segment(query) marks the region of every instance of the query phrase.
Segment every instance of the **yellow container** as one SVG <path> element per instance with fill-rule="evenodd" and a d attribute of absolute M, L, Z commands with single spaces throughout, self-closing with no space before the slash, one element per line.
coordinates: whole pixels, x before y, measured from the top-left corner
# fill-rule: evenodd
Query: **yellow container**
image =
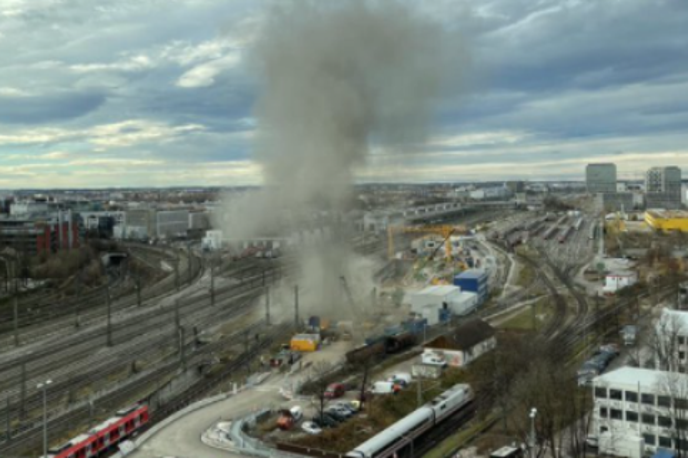
<path fill-rule="evenodd" d="M 290 344 L 290 348 L 292 351 L 309 352 L 317 351 L 320 341 L 319 335 L 313 334 L 299 334 L 291 338 Z"/>

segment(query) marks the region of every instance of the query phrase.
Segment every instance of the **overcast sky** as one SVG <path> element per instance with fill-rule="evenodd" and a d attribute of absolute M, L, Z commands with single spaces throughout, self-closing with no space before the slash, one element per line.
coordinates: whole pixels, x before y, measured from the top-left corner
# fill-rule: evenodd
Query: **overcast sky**
<path fill-rule="evenodd" d="M 0 188 L 202 185 L 236 185 L 260 183 L 260 169 L 251 159 L 255 123 L 251 112 L 258 88 L 245 58 L 267 3 L 257 0 L 0 0 Z M 381 156 L 358 174 L 361 181 L 402 181 L 537 179 L 581 179 L 587 161 L 615 161 L 622 178 L 637 178 L 652 165 L 678 165 L 688 172 L 688 2 L 684 0 L 434 0 L 412 3 L 454 34 L 457 49 L 465 48 L 470 57 L 461 86 L 463 94 L 445 99 L 439 106 L 427 141 L 415 155 L 396 157 L 392 165 Z"/>

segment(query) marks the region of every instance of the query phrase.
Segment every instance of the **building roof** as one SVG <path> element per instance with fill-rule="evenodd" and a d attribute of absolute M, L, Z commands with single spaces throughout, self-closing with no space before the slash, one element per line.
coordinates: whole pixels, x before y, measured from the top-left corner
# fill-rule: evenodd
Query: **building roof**
<path fill-rule="evenodd" d="M 484 341 L 494 336 L 496 332 L 494 328 L 484 321 L 479 319 L 475 319 L 468 322 L 443 335 L 436 338 L 425 345 L 426 348 L 457 350 L 467 350 Z"/>
<path fill-rule="evenodd" d="M 675 210 L 655 209 L 647 210 L 646 214 L 647 213 L 654 218 L 659 219 L 688 219 L 688 211 L 682 210 Z"/>
<path fill-rule="evenodd" d="M 650 387 L 657 388 L 661 388 L 666 382 L 666 377 L 670 374 L 671 377 L 675 377 L 684 383 L 688 383 L 688 375 L 679 373 L 632 367 L 622 367 L 620 368 L 598 376 L 593 379 L 594 385 L 625 385 L 634 387 L 641 386 L 641 389 Z"/>
<path fill-rule="evenodd" d="M 658 325 L 667 328 L 672 328 L 669 332 L 683 335 L 688 334 L 688 311 L 663 308 L 661 316 Z"/>
<path fill-rule="evenodd" d="M 484 270 L 480 269 L 469 269 L 455 276 L 455 278 L 466 279 L 481 279 L 485 277 L 486 276 L 486 272 Z"/>
<path fill-rule="evenodd" d="M 429 295 L 441 297 L 444 297 L 450 294 L 459 292 L 461 288 L 451 285 L 436 285 L 425 288 L 412 294 L 425 295 Z"/>

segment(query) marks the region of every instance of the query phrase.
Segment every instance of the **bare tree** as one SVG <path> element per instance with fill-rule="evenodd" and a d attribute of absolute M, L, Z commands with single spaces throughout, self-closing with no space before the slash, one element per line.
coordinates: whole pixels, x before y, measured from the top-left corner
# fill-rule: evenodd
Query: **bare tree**
<path fill-rule="evenodd" d="M 671 422 L 672 439 L 678 458 L 682 458 L 688 455 L 688 375 L 673 372 L 666 372 L 658 382 L 658 392 L 667 399 L 659 403 L 661 407 L 666 408 L 667 415 Z"/>
<path fill-rule="evenodd" d="M 311 366 L 312 382 L 312 387 L 316 398 L 319 416 L 323 416 L 326 400 L 326 392 L 329 385 L 328 376 L 333 371 L 333 366 L 330 362 L 324 361 L 318 361 Z"/>
<path fill-rule="evenodd" d="M 686 370 L 686 359 L 685 346 L 688 332 L 678 312 L 672 311 L 668 309 L 663 309 L 660 317 L 655 324 L 649 343 L 655 363 L 657 369 L 675 372 L 682 372 Z"/>

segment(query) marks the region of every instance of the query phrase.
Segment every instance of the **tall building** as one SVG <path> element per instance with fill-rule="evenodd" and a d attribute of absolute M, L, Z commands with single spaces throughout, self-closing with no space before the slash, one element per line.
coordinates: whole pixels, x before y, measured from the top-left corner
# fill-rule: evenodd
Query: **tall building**
<path fill-rule="evenodd" d="M 601 193 L 615 193 L 617 190 L 616 179 L 617 181 L 617 174 L 616 165 L 612 163 L 599 163 L 595 164 L 588 164 L 586 168 L 586 184 L 587 192 L 592 194 Z"/>
<path fill-rule="evenodd" d="M 676 209 L 681 207 L 681 168 L 674 166 L 668 167 L 654 167 L 649 169 L 646 173 L 645 183 L 646 193 L 646 206 L 649 208 L 657 208 Z"/>

